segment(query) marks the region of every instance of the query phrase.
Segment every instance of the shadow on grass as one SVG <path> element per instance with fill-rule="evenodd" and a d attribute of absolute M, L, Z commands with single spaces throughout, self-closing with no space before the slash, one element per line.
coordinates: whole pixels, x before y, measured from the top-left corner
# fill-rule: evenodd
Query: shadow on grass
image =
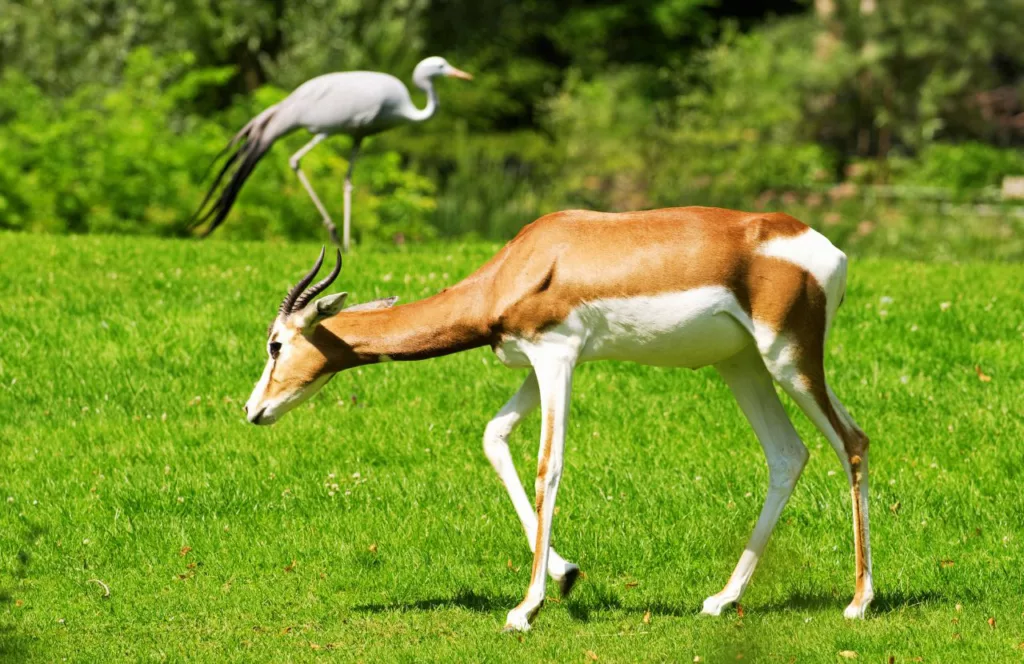
<path fill-rule="evenodd" d="M 0 624 L 0 662 L 15 661 L 22 661 L 27 658 L 31 639 L 19 633 L 15 624 L 6 622 Z M 30 551 L 37 541 L 44 535 L 45 531 L 44 527 L 25 521 L 26 527 L 24 533 L 25 545 L 18 551 L 15 564 L 10 574 L 11 580 L 27 578 L 32 559 Z M 14 592 L 7 588 L 0 588 L 0 605 L 14 604 L 20 607 L 20 603 L 15 599 Z"/>
<path fill-rule="evenodd" d="M 848 597 L 826 593 L 816 594 L 796 593 L 783 600 L 763 605 L 752 605 L 747 609 L 752 613 L 774 613 L 790 611 L 814 611 L 842 613 L 847 605 Z M 949 603 L 954 602 L 944 593 L 931 590 L 908 592 L 882 592 L 875 596 L 867 615 L 883 615 L 923 605 Z M 618 598 L 610 594 L 602 594 L 601 596 L 566 602 L 566 608 L 573 619 L 588 623 L 592 610 L 618 610 L 624 608 Z M 700 615 L 700 606 L 669 603 L 655 601 L 644 605 L 644 609 L 656 616 L 681 617 L 696 617 Z M 977 599 L 969 594 L 958 596 L 959 601 Z"/>
<path fill-rule="evenodd" d="M 464 588 L 452 597 L 402 602 L 356 605 L 354 611 L 370 613 L 425 611 L 447 608 L 461 608 L 482 613 L 490 613 L 507 611 L 519 603 L 521 597 L 484 595 Z M 815 594 L 796 593 L 783 600 L 763 605 L 752 605 L 748 610 L 752 613 L 774 613 L 792 611 L 816 611 L 841 613 L 846 606 L 847 598 L 827 593 Z M 869 615 L 883 615 L 922 605 L 953 601 L 938 591 L 927 591 L 878 593 L 869 610 Z M 585 623 L 590 622 L 592 611 L 610 611 L 623 610 L 622 602 L 611 593 L 597 591 L 596 595 L 585 597 L 574 597 L 560 601 L 573 620 Z M 700 607 L 656 601 L 645 605 L 643 609 L 655 616 L 686 617 L 697 617 L 700 613 Z"/>
<path fill-rule="evenodd" d="M 797 593 L 790 596 L 784 600 L 761 606 L 751 606 L 753 611 L 776 612 L 807 610 L 822 611 L 833 610 L 837 612 L 843 612 L 850 598 L 825 593 L 816 595 Z M 908 592 L 879 592 L 868 610 L 868 615 L 893 613 L 905 609 L 927 604 L 953 601 L 940 592 L 929 590 Z"/>
<path fill-rule="evenodd" d="M 425 599 L 411 602 L 399 602 L 383 604 L 372 604 L 358 605 L 354 607 L 355 611 L 371 613 L 381 613 L 395 611 L 428 611 L 440 608 L 462 608 L 483 613 L 490 613 L 496 611 L 509 609 L 517 605 L 521 598 L 516 598 L 509 596 L 489 596 L 480 594 L 472 590 L 463 589 L 452 597 L 446 598 Z"/>

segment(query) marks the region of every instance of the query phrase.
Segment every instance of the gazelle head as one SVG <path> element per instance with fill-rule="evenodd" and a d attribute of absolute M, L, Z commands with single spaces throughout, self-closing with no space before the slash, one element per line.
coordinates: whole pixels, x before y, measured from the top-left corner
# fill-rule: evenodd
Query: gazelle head
<path fill-rule="evenodd" d="M 314 394 L 339 371 L 365 363 L 343 340 L 322 326 L 322 322 L 342 312 L 347 293 L 336 293 L 316 299 L 339 275 L 342 263 L 340 250 L 337 255 L 336 266 L 328 276 L 310 287 L 323 262 L 325 252 L 323 248 L 314 266 L 287 294 L 280 306 L 276 317 L 269 327 L 266 350 L 268 357 L 263 373 L 244 407 L 248 421 L 254 424 L 271 424 Z M 391 307 L 398 298 L 388 298 L 350 307 L 346 311 L 363 311 Z"/>

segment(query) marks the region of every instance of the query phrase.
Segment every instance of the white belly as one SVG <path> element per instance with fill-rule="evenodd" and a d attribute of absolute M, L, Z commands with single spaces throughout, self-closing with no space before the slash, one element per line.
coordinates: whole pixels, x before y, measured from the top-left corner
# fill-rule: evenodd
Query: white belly
<path fill-rule="evenodd" d="M 508 339 L 495 350 L 500 360 L 511 366 L 528 366 L 531 349 L 564 345 L 580 362 L 600 360 L 630 361 L 657 366 L 696 368 L 714 364 L 733 356 L 752 342 L 752 326 L 731 291 L 723 287 L 711 286 L 686 291 L 639 297 L 608 299 L 591 302 L 576 309 L 565 322 L 545 332 L 533 340 Z"/>

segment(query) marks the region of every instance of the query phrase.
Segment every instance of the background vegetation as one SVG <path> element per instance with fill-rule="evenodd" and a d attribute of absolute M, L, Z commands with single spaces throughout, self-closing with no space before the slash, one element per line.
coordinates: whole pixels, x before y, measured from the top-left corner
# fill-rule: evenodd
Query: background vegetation
<path fill-rule="evenodd" d="M 473 83 L 441 82 L 442 111 L 426 125 L 400 129 L 372 140 L 356 174 L 355 231 L 360 242 L 417 240 L 468 235 L 502 240 L 538 214 L 570 206 L 615 210 L 667 205 L 704 204 L 792 211 L 841 240 L 852 252 L 891 253 L 896 246 L 918 257 L 1021 258 L 1022 210 L 1001 200 L 996 191 L 1005 175 L 1024 174 L 1024 0 L 776 0 L 755 4 L 736 0 L 624 0 L 612 3 L 480 0 L 188 0 L 170 3 L 159 0 L 0 0 L 0 229 L 185 235 L 184 222 L 201 198 L 206 167 L 230 135 L 250 117 L 307 78 L 330 71 L 361 68 L 389 71 L 406 80 L 420 57 L 438 53 L 478 76 Z M 285 161 L 306 138 L 295 133 L 262 162 L 223 232 L 237 238 L 320 237 L 317 215 Z M 306 163 L 328 206 L 338 210 L 347 144 L 338 138 L 312 153 Z"/>
<path fill-rule="evenodd" d="M 0 0 L 0 661 L 304 661 L 308 660 L 665 661 L 1020 661 L 1024 638 L 1020 599 L 1024 496 L 1021 492 L 1024 272 L 995 261 L 1024 260 L 1024 208 L 998 192 L 1004 176 L 1024 173 L 1024 0 L 622 0 L 615 2 L 527 0 Z M 801 415 L 794 418 L 813 455 L 741 608 L 717 620 L 697 616 L 702 599 L 722 586 L 751 530 L 768 484 L 764 460 L 748 426 L 713 371 L 685 372 L 630 365 L 584 365 L 576 374 L 566 469 L 554 542 L 586 575 L 569 601 L 550 600 L 533 633 L 518 638 L 497 632 L 527 584 L 530 555 L 512 509 L 480 449 L 482 427 L 522 380 L 483 349 L 413 365 L 390 364 L 344 373 L 279 426 L 255 429 L 238 409 L 262 365 L 265 324 L 292 278 L 306 269 L 317 247 L 275 241 L 323 238 L 319 218 L 286 162 L 306 138 L 295 133 L 263 160 L 218 237 L 229 241 L 189 242 L 185 222 L 202 197 L 207 166 L 236 128 L 304 80 L 327 71 L 375 68 L 407 78 L 420 57 L 441 53 L 477 80 L 441 82 L 442 111 L 428 123 L 371 139 L 356 174 L 355 249 L 340 283 L 356 302 L 394 294 L 411 301 L 451 284 L 491 256 L 500 241 L 543 212 L 571 206 L 616 210 L 689 203 L 786 210 L 817 226 L 857 259 L 829 350 L 830 381 L 873 440 L 871 507 L 877 596 L 868 621 L 851 623 L 840 617 L 853 586 L 848 493 L 834 454 Z M 340 211 L 347 141 L 335 138 L 303 161 L 329 208 Z M 530 486 L 537 416 L 515 434 L 514 455 Z"/>

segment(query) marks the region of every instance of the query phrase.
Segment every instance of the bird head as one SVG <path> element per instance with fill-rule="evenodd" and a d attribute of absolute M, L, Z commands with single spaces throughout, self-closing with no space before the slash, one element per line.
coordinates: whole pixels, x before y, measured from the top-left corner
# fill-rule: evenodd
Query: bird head
<path fill-rule="evenodd" d="M 446 76 L 470 80 L 474 79 L 472 75 L 457 68 L 448 63 L 443 57 L 437 56 L 431 56 L 420 62 L 416 67 L 413 74 L 413 79 L 417 81 L 432 78 L 438 76 Z"/>

